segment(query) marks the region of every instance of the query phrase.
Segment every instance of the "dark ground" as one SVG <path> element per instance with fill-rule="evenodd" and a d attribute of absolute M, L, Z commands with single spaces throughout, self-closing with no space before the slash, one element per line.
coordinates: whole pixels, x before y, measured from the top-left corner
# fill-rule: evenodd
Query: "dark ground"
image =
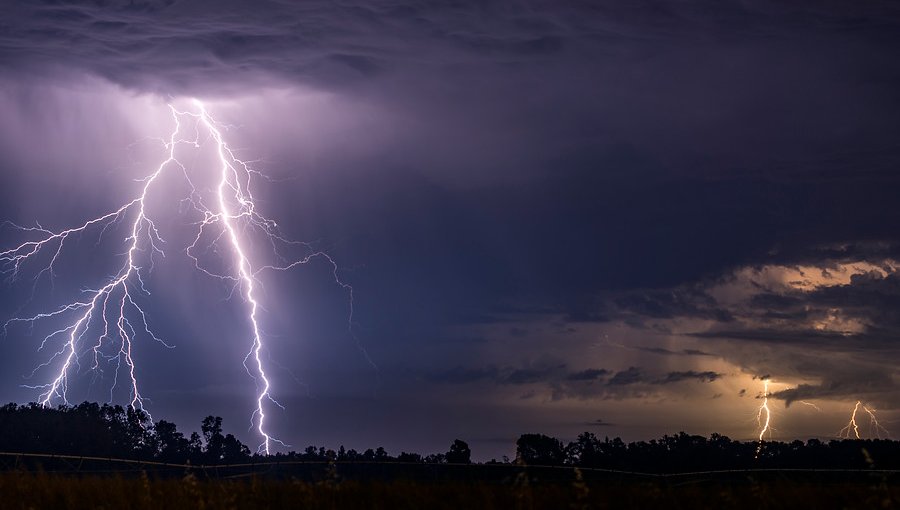
<path fill-rule="evenodd" d="M 346 508 L 407 509 L 458 509 L 462 508 L 511 509 L 663 508 L 670 509 L 705 508 L 767 509 L 830 508 L 900 508 L 900 476 L 883 473 L 824 473 L 783 471 L 700 474 L 670 477 L 647 477 L 574 470 L 552 474 L 540 469 L 502 468 L 508 476 L 489 481 L 457 480 L 439 476 L 428 482 L 428 473 L 417 480 L 345 479 L 337 466 L 325 471 L 318 481 L 284 476 L 212 474 L 200 472 L 181 474 L 137 470 L 101 473 L 59 473 L 12 471 L 0 473 L 0 509 L 234 509 L 287 508 L 340 509 Z"/>

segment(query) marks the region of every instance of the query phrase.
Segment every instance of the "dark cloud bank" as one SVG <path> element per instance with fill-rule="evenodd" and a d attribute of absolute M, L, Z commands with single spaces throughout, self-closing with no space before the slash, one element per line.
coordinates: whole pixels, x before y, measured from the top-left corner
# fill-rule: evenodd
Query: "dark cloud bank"
<path fill-rule="evenodd" d="M 322 157 L 314 175 L 268 191 L 273 217 L 297 226 L 297 237 L 327 241 L 359 290 L 357 306 L 361 337 L 383 369 L 382 403 L 403 417 L 428 398 L 428 389 L 467 384 L 478 394 L 515 386 L 533 386 L 561 399 L 603 399 L 656 394 L 694 382 L 714 383 L 730 376 L 703 364 L 722 359 L 748 372 L 815 381 L 776 393 L 788 403 L 803 399 L 866 399 L 897 409 L 898 295 L 900 160 L 896 119 L 900 118 L 900 10 L 890 2 L 483 2 L 471 5 L 446 2 L 173 2 L 13 2 L 0 20 L 0 65 L 7 102 L 37 113 L 50 107 L 38 91 L 50 87 L 87 86 L 97 76 L 130 92 L 229 98 L 269 89 L 327 90 L 350 104 L 377 105 L 384 117 Z M 627 346 L 645 359 L 586 367 L 578 361 L 585 346 L 575 343 L 554 366 L 519 364 L 568 339 L 561 331 L 615 324 L 695 342 L 687 346 L 638 343 Z M 321 417 L 343 416 L 339 406 L 368 399 L 371 372 L 318 346 L 303 354 L 317 360 L 303 369 Z M 855 272 L 846 282 L 805 288 L 763 283 L 749 276 L 773 267 L 835 270 L 862 263 L 887 269 Z M 525 333 L 503 357 L 490 349 L 499 338 L 483 328 L 508 322 L 525 332 L 542 322 L 541 341 Z M 381 129 L 396 133 L 385 146 L 354 158 L 345 154 Z M 462 429 L 480 434 L 474 419 L 464 425 L 450 424 L 418 439 L 429 446 Z M 29 178 L 9 159 L 0 161 L 5 188 L 12 189 Z M 392 429 L 390 414 L 360 403 L 375 431 Z M 440 404 L 465 415 L 467 397 L 458 391 Z M 660 359 L 696 360 L 695 368 L 666 369 Z M 299 422 L 317 438 L 335 440 L 311 419 Z M 17 198 L 4 196 L 3 216 L 15 216 Z M 284 162 L 295 157 L 288 146 L 277 155 Z"/>

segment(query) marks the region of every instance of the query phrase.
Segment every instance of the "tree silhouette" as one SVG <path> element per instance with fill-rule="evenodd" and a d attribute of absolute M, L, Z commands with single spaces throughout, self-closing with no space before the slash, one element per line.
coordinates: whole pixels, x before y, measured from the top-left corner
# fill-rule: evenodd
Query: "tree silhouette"
<path fill-rule="evenodd" d="M 451 444 L 449 451 L 446 454 L 445 458 L 448 463 L 467 464 L 471 463 L 471 451 L 467 443 L 461 440 L 457 439 Z"/>
<path fill-rule="evenodd" d="M 401 452 L 396 459 L 400 462 L 409 463 L 423 463 L 424 461 L 423 457 L 420 454 L 414 453 Z"/>
<path fill-rule="evenodd" d="M 585 432 L 578 436 L 576 440 L 568 445 L 565 450 L 565 454 L 566 462 L 570 464 L 592 465 L 597 464 L 602 457 L 602 452 L 600 442 L 593 433 Z"/>
<path fill-rule="evenodd" d="M 657 439 L 627 443 L 618 438 L 597 438 L 593 433 L 585 432 L 564 447 L 559 439 L 540 434 L 523 434 L 516 442 L 517 462 L 529 465 L 573 466 L 664 473 L 725 469 L 780 468 L 900 469 L 900 442 L 889 440 L 852 440 L 773 442 L 739 442 L 715 433 L 708 438 L 682 432 Z M 180 464 L 222 465 L 248 462 L 252 457 L 250 450 L 233 435 L 223 433 L 222 417 L 208 416 L 201 423 L 201 434 L 194 432 L 187 438 L 174 423 L 163 420 L 152 423 L 145 412 L 106 404 L 87 403 L 49 408 L 34 403 L 25 405 L 10 404 L 0 407 L 0 452 L 83 456 L 157 461 Z M 342 446 L 336 451 L 311 445 L 302 452 L 277 453 L 273 458 L 279 461 L 409 463 L 420 464 L 470 463 L 472 451 L 467 443 L 458 439 L 451 444 L 448 452 L 423 455 L 405 452 L 394 458 L 382 447 L 366 449 L 363 453 Z"/>
<path fill-rule="evenodd" d="M 524 434 L 516 441 L 517 449 L 517 460 L 526 464 L 543 465 L 561 465 L 565 461 L 565 455 L 563 444 L 557 439 L 541 434 Z"/>
<path fill-rule="evenodd" d="M 205 442 L 204 452 L 207 463 L 216 463 L 223 460 L 224 455 L 224 442 L 225 438 L 222 434 L 222 417 L 208 416 L 202 420 L 201 429 Z"/>
<path fill-rule="evenodd" d="M 155 437 L 156 457 L 164 462 L 181 463 L 185 462 L 192 456 L 191 444 L 177 428 L 175 424 L 164 420 L 160 420 L 154 425 Z"/>

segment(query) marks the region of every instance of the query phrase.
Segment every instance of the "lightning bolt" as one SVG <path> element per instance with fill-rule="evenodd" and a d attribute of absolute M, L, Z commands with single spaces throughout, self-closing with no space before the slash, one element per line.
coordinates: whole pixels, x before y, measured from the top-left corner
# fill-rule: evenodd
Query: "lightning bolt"
<path fill-rule="evenodd" d="M 806 401 L 798 401 L 799 403 L 807 406 L 813 408 L 816 412 L 821 412 L 821 408 L 820 408 L 814 403 Z"/>
<path fill-rule="evenodd" d="M 125 261 L 114 277 L 98 289 L 85 291 L 88 299 L 69 302 L 50 312 L 23 318 L 12 318 L 4 324 L 4 334 L 12 322 L 24 322 L 34 326 L 35 321 L 60 316 L 72 311 L 78 312 L 74 321 L 44 337 L 39 349 L 43 349 L 48 342 L 58 335 L 67 335 L 67 339 L 60 350 L 54 353 L 47 362 L 38 366 L 32 374 L 61 357 L 63 361 L 55 378 L 48 384 L 27 387 L 41 390 L 38 401 L 47 407 L 53 398 L 58 398 L 68 405 L 67 393 L 69 373 L 73 365 L 78 363 L 77 347 L 89 330 L 92 321 L 98 314 L 104 325 L 103 332 L 91 347 L 95 362 L 93 367 L 98 367 L 104 339 L 109 339 L 110 314 L 108 306 L 111 298 L 118 303 L 118 312 L 113 319 L 119 341 L 117 352 L 113 357 L 117 363 L 115 387 L 118 381 L 118 370 L 123 360 L 128 368 L 131 381 L 130 406 L 144 410 L 144 400 L 140 393 L 135 375 L 135 364 L 132 352 L 132 341 L 137 334 L 127 312 L 135 311 L 145 332 L 156 341 L 170 347 L 151 331 L 144 311 L 134 300 L 132 294 L 137 291 L 150 295 L 144 285 L 141 270 L 136 259 L 142 240 L 150 247 L 150 264 L 154 253 L 165 255 L 158 245 L 164 243 L 153 221 L 147 216 L 145 204 L 150 188 L 173 159 L 180 123 L 175 115 L 176 127 L 165 146 L 169 155 L 150 176 L 145 178 L 140 196 L 114 211 L 90 220 L 77 227 L 56 232 L 40 227 L 24 227 L 12 225 L 20 230 L 38 235 L 38 240 L 28 241 L 0 253 L 0 263 L 12 280 L 18 278 L 21 265 L 45 249 L 55 249 L 49 263 L 35 276 L 35 283 L 45 273 L 52 279 L 55 274 L 54 267 L 70 237 L 101 226 L 100 235 L 132 210 L 137 210 L 129 234 L 125 240 L 128 244 Z"/>
<path fill-rule="evenodd" d="M 348 292 L 350 306 L 348 327 L 353 334 L 353 288 L 339 279 L 337 263 L 326 253 L 315 249 L 309 244 L 290 240 L 281 235 L 276 222 L 259 214 L 250 187 L 253 177 L 261 174 L 236 156 L 225 140 L 222 125 L 215 120 L 201 101 L 192 99 L 192 109 L 184 112 L 168 104 L 175 126 L 163 144 L 167 155 L 152 174 L 142 179 L 141 194 L 117 209 L 87 221 L 77 227 L 55 231 L 40 226 L 28 227 L 7 223 L 12 227 L 35 238 L 0 252 L 0 271 L 11 280 L 17 280 L 25 264 L 48 252 L 50 260 L 34 277 L 35 289 L 41 276 L 47 275 L 52 283 L 55 273 L 55 265 L 67 247 L 70 238 L 96 232 L 98 246 L 105 233 L 131 216 L 124 261 L 114 275 L 97 288 L 83 291 L 83 296 L 49 311 L 11 319 L 4 324 L 3 334 L 15 323 L 24 323 L 33 329 L 37 323 L 47 320 L 66 319 L 63 326 L 44 336 L 38 351 L 64 336 L 63 345 L 32 372 L 32 376 L 45 367 L 58 365 L 55 377 L 46 384 L 26 386 L 39 391 L 39 402 L 46 407 L 56 400 L 68 405 L 67 393 L 71 374 L 81 368 L 79 361 L 86 354 L 92 359 L 91 370 L 100 370 L 103 361 L 114 364 L 114 378 L 110 393 L 110 402 L 119 383 L 119 372 L 124 368 L 129 380 L 129 406 L 145 411 L 145 397 L 140 393 L 133 345 L 138 336 L 144 336 L 169 348 L 173 348 L 152 331 L 146 312 L 135 295 L 151 296 L 144 283 L 147 275 L 153 268 L 155 255 L 165 257 L 164 241 L 148 211 L 148 199 L 163 173 L 179 171 L 191 191 L 183 200 L 200 217 L 193 241 L 184 251 L 198 271 L 232 284 L 232 294 L 239 294 L 244 304 L 250 331 L 250 348 L 243 360 L 243 366 L 256 383 L 258 393 L 250 421 L 263 440 L 256 451 L 269 454 L 273 442 L 283 444 L 266 431 L 266 407 L 271 404 L 281 407 L 271 394 L 272 384 L 263 362 L 264 340 L 258 314 L 261 307 L 257 291 L 262 285 L 256 276 L 264 270 L 285 271 L 319 258 L 329 264 L 335 283 Z M 187 167 L 176 158 L 176 148 L 182 146 L 198 148 L 207 140 L 214 144 L 218 163 L 217 180 L 212 199 L 208 201 L 195 184 Z M 233 270 L 224 274 L 205 266 L 198 252 L 207 236 L 213 237 L 206 249 L 224 242 L 233 256 Z M 248 227 L 266 236 L 277 259 L 276 263 L 253 267 L 244 237 Z M 277 252 L 280 245 L 302 246 L 307 252 L 297 260 L 286 260 Z M 371 365 L 377 369 L 357 339 L 357 346 Z"/>
<path fill-rule="evenodd" d="M 855 439 L 860 439 L 859 430 L 858 425 L 856 421 L 856 416 L 861 405 L 861 401 L 857 401 L 852 411 L 850 419 L 848 425 L 841 429 L 839 436 L 847 439 L 851 438 L 851 433 Z"/>
<path fill-rule="evenodd" d="M 873 432 L 875 436 L 880 439 L 882 437 L 881 433 L 883 432 L 886 436 L 890 436 L 890 432 L 879 423 L 875 414 L 876 409 L 865 406 L 863 408 L 865 412 L 869 415 L 870 419 L 870 428 Z"/>
<path fill-rule="evenodd" d="M 758 445 L 756 455 L 758 457 L 762 449 L 764 438 L 767 434 L 771 435 L 770 427 L 771 411 L 768 404 L 769 389 L 769 379 L 763 379 L 764 387 L 762 395 L 763 401 L 757 411 L 757 421 L 759 426 Z"/>
<path fill-rule="evenodd" d="M 873 435 L 878 438 L 882 438 L 882 433 L 889 436 L 890 432 L 881 425 L 877 419 L 875 409 L 864 405 L 861 401 L 857 401 L 853 409 L 848 424 L 837 433 L 839 437 L 845 439 L 861 439 L 859 431 L 859 426 L 856 419 L 858 413 L 861 408 L 867 413 L 870 419 L 870 430 Z"/>

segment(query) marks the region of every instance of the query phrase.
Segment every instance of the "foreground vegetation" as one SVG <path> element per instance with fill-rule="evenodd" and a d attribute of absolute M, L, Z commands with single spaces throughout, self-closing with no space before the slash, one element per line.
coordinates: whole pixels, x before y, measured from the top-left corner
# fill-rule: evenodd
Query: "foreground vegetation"
<path fill-rule="evenodd" d="M 520 475 L 503 484 L 447 482 L 414 482 L 402 480 L 387 482 L 326 481 L 315 483 L 254 477 L 236 480 L 200 479 L 193 475 L 177 478 L 154 478 L 145 474 L 129 477 L 96 475 L 80 477 L 14 472 L 0 473 L 0 506 L 5 509 L 172 509 L 235 509 L 248 510 L 268 508 L 347 509 L 365 508 L 378 509 L 513 509 L 698 508 L 772 509 L 823 508 L 861 509 L 865 508 L 900 509 L 900 489 L 895 482 L 877 479 L 824 483 L 770 477 L 723 480 L 702 479 L 682 480 L 615 480 L 587 483 L 576 478 L 570 483 L 542 483 Z"/>

